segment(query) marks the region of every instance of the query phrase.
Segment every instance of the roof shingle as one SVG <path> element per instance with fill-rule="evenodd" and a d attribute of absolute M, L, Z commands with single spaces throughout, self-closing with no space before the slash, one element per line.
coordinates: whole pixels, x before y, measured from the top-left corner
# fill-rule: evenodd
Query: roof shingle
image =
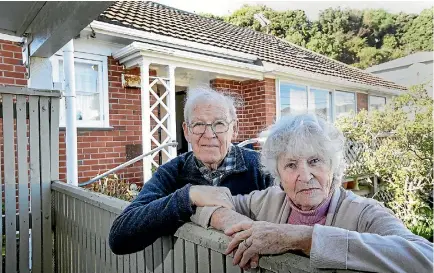
<path fill-rule="evenodd" d="M 126 27 L 171 37 L 255 55 L 263 61 L 269 62 L 287 67 L 294 68 L 329 76 L 334 76 L 352 82 L 397 90 L 406 90 L 406 88 L 361 70 L 339 62 L 297 46 L 288 42 L 269 35 L 246 28 L 239 27 L 225 22 L 201 16 L 149 1 L 123 1 L 115 3 L 99 16 L 97 20 Z"/>

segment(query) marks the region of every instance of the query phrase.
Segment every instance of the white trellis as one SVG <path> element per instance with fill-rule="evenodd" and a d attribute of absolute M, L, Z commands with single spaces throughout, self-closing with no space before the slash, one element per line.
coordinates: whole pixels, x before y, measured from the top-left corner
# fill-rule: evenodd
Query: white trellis
<path fill-rule="evenodd" d="M 168 65 L 168 78 L 160 77 L 153 77 L 149 76 L 149 63 L 143 62 L 141 66 L 142 72 L 142 86 L 142 122 L 143 138 L 142 143 L 144 152 L 150 151 L 153 145 L 159 147 L 172 141 L 176 141 L 176 120 L 175 97 L 175 77 L 174 73 L 175 67 Z M 159 163 L 156 157 L 159 152 L 155 152 L 149 159 L 145 158 L 143 163 L 145 180 L 146 182 L 151 176 L 151 170 L 152 166 L 159 168 Z M 161 150 L 162 161 L 163 163 L 175 157 L 177 152 L 176 147 L 171 147 Z M 155 91 L 158 85 L 164 87 L 164 91 L 159 94 Z M 159 117 L 153 112 L 160 107 L 162 115 Z M 161 140 L 154 136 L 161 128 Z M 151 120 L 155 121 L 156 125 L 151 129 Z M 155 100 L 151 106 L 151 97 Z"/>
<path fill-rule="evenodd" d="M 176 129 L 174 133 L 168 128 L 170 124 L 170 116 L 174 115 L 175 109 L 170 109 L 168 105 L 164 100 L 168 101 L 171 98 L 168 98 L 171 92 L 170 88 L 168 85 L 169 80 L 164 78 L 158 77 L 149 77 L 153 80 L 149 87 L 149 93 L 157 100 L 150 107 L 150 117 L 156 122 L 156 126 L 151 130 L 149 134 L 151 142 L 158 147 L 176 139 Z M 166 113 L 160 118 L 156 116 L 153 111 L 159 106 L 164 109 Z M 163 93 L 159 96 L 152 88 L 158 84 L 161 84 L 165 89 Z M 163 136 L 161 140 L 155 138 L 154 134 L 160 129 L 165 132 L 165 136 Z M 170 159 L 177 155 L 171 154 L 168 149 L 163 149 L 162 152 L 166 157 Z M 159 167 L 159 163 L 154 159 L 158 152 L 155 152 L 151 157 L 151 162 L 155 167 Z"/>

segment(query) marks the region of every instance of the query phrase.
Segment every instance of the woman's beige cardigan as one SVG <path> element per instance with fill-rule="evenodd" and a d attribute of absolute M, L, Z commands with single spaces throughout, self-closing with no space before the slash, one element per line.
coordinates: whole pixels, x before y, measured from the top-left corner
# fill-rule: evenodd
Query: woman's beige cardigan
<path fill-rule="evenodd" d="M 325 225 L 314 225 L 310 258 L 311 269 L 348 269 L 373 272 L 413 272 L 418 273 L 433 272 L 433 244 L 421 237 L 414 235 L 392 213 L 380 203 L 372 199 L 359 196 L 342 188 L 337 188 L 334 192 L 327 216 Z M 272 187 L 262 191 L 255 191 L 247 195 L 231 196 L 236 211 L 255 220 L 282 224 L 286 224 L 291 210 L 285 193 L 278 187 Z M 191 217 L 192 221 L 204 227 L 208 227 L 212 213 L 219 207 L 206 207 L 197 209 L 196 214 Z"/>

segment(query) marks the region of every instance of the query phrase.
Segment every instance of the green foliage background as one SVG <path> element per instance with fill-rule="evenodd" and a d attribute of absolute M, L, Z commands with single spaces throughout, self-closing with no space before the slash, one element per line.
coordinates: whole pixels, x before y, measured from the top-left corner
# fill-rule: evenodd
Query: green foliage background
<path fill-rule="evenodd" d="M 363 111 L 352 117 L 345 117 L 338 120 L 336 124 L 344 133 L 347 138 L 363 145 L 363 151 L 355 166 L 348 166 L 347 175 L 352 176 L 357 176 L 361 170 L 377 175 L 383 181 L 380 195 L 376 197 L 384 202 L 406 225 L 411 231 L 427 238 L 432 238 L 434 224 L 433 219 L 433 206 L 432 202 L 433 180 L 433 102 L 422 85 L 412 87 L 409 92 L 394 98 L 384 111 L 375 111 L 371 112 Z"/>
<path fill-rule="evenodd" d="M 356 10 L 352 9 L 329 8 L 320 12 L 318 20 L 310 21 L 303 10 L 275 11 L 263 5 L 254 6 L 250 5 L 245 5 L 228 16 L 221 17 L 209 14 L 201 14 L 201 15 L 243 27 L 248 27 L 258 31 L 270 34 L 347 64 L 363 69 L 373 65 L 399 58 L 418 51 L 433 51 L 433 18 L 434 8 L 425 9 L 419 15 L 402 13 L 393 14 L 381 9 Z M 267 27 L 262 27 L 254 17 L 256 13 L 261 13 L 272 23 Z"/>

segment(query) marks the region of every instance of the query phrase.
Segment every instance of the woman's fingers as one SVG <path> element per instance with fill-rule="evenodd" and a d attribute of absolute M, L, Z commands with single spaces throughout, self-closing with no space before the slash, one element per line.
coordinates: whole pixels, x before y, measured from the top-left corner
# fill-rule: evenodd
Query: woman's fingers
<path fill-rule="evenodd" d="M 249 267 L 249 260 L 256 254 L 253 248 L 249 248 L 253 245 L 253 243 L 252 239 L 249 239 L 242 242 L 238 247 L 237 251 L 236 251 L 233 259 L 233 263 L 234 265 L 238 264 L 241 268 Z"/>
<path fill-rule="evenodd" d="M 256 268 L 258 266 L 259 262 L 259 254 L 256 253 L 250 260 L 250 268 Z"/>
<path fill-rule="evenodd" d="M 239 246 L 241 242 L 243 242 L 248 239 L 251 235 L 252 234 L 252 230 L 249 229 L 249 230 L 242 231 L 237 233 L 233 238 L 229 244 L 225 252 L 226 255 L 232 252 L 235 248 Z"/>
<path fill-rule="evenodd" d="M 253 223 L 253 221 L 245 221 L 238 223 L 225 230 L 224 233 L 229 236 L 231 236 L 235 233 L 245 230 L 249 229 L 252 227 Z"/>
<path fill-rule="evenodd" d="M 256 252 L 253 247 L 250 247 L 245 250 L 239 263 L 239 266 L 243 268 L 246 267 L 250 267 L 250 260 L 254 258 L 256 256 L 258 256 Z"/>
<path fill-rule="evenodd" d="M 238 245 L 238 249 L 236 251 L 234 255 L 233 261 L 233 265 L 235 265 L 239 264 L 245 251 L 247 250 L 247 246 L 243 243 L 242 243 Z"/>

